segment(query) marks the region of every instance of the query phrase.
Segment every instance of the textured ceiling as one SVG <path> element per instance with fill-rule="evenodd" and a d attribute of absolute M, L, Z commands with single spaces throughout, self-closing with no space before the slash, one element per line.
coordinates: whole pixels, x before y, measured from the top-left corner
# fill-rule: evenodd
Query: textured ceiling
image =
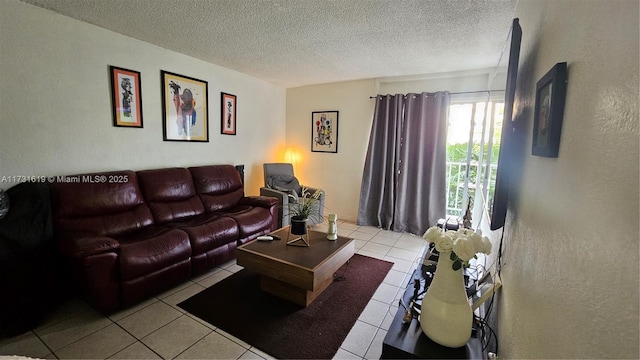
<path fill-rule="evenodd" d="M 517 0 L 218 0 L 21 0 L 28 3 L 150 43 L 286 87 L 379 77 L 408 76 L 496 67 L 505 46 Z"/>

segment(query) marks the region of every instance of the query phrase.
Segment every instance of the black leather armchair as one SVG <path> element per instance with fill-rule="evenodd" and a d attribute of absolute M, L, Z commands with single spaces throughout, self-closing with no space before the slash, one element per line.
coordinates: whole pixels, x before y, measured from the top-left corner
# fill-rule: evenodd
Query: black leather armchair
<path fill-rule="evenodd" d="M 293 166 L 291 163 L 266 163 L 263 165 L 265 186 L 260 188 L 260 195 L 278 198 L 279 203 L 278 214 L 278 228 L 290 225 L 289 206 L 302 196 L 302 186 L 294 175 Z M 308 220 L 308 225 L 318 224 L 322 222 L 324 218 L 324 213 L 325 193 L 320 189 L 309 186 L 305 184 L 304 186 L 309 196 L 317 191 L 321 191 L 318 200 L 318 210 L 319 216 Z"/>

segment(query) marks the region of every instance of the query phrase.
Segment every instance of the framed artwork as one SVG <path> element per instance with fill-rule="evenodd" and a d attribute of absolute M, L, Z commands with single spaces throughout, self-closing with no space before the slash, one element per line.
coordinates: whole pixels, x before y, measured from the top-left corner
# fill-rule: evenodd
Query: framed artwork
<path fill-rule="evenodd" d="M 225 93 L 221 93 L 221 134 L 236 135 L 236 124 L 237 100 L 236 96 L 231 94 Z"/>
<path fill-rule="evenodd" d="M 113 66 L 109 66 L 110 76 L 113 120 L 113 126 L 122 127 L 132 127 L 143 128 L 141 89 L 141 81 L 139 72 Z"/>
<path fill-rule="evenodd" d="M 161 70 L 162 101 L 163 111 L 163 141 L 170 141 L 209 142 L 208 119 L 208 82 L 189 77 Z"/>
<path fill-rule="evenodd" d="M 567 62 L 558 63 L 545 75 L 537 82 L 536 89 L 536 94 L 532 148 L 532 155 L 548 157 L 558 157 L 564 110 L 567 81 Z"/>
<path fill-rule="evenodd" d="M 320 111 L 318 112 L 312 112 L 312 144 L 311 148 L 312 152 L 318 152 L 337 153 L 338 141 L 338 123 L 339 111 Z"/>

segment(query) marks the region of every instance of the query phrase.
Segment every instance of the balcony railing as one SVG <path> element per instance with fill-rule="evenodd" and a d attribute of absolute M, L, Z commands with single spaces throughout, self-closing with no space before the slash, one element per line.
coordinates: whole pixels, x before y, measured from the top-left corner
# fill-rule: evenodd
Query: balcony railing
<path fill-rule="evenodd" d="M 477 162 L 471 162 L 469 166 L 469 177 L 465 184 L 465 178 L 467 174 L 467 162 L 461 162 L 447 161 L 446 166 L 447 181 L 446 188 L 447 210 L 447 215 L 459 217 L 463 216 L 468 198 L 475 199 L 475 193 L 476 189 L 481 189 L 482 175 L 481 165 Z M 488 194 L 484 196 L 491 205 L 493 193 L 497 168 L 497 164 L 491 164 L 490 171 L 490 177 L 488 183 Z"/>

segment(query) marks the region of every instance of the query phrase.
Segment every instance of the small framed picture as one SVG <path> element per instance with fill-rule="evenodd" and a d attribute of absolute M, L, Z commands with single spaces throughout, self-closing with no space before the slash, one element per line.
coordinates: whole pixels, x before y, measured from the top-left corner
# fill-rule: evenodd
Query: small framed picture
<path fill-rule="evenodd" d="M 176 74 L 161 70 L 162 103 L 163 111 L 163 137 L 164 141 L 209 142 L 208 117 L 208 83 L 194 78 Z"/>
<path fill-rule="evenodd" d="M 317 112 L 312 112 L 312 144 L 311 148 L 312 152 L 318 152 L 337 153 L 338 145 L 338 123 L 339 111 L 319 111 Z"/>
<path fill-rule="evenodd" d="M 237 101 L 237 97 L 234 95 L 226 93 L 221 93 L 221 134 L 232 135 L 236 135 L 236 123 Z"/>
<path fill-rule="evenodd" d="M 567 62 L 558 63 L 545 75 L 537 82 L 532 146 L 532 154 L 545 157 L 558 157 L 564 110 L 567 82 Z"/>
<path fill-rule="evenodd" d="M 143 126 L 140 73 L 136 71 L 126 69 L 113 66 L 109 66 L 110 76 L 113 120 L 113 126 L 122 127 L 133 127 L 142 128 Z"/>

